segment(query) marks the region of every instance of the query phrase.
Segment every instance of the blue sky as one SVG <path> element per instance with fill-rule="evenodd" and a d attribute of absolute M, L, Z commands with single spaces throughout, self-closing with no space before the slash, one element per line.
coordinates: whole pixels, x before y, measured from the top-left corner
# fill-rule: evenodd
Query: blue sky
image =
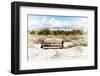
<path fill-rule="evenodd" d="M 79 21 L 83 18 L 87 18 L 88 17 L 84 17 L 72 16 L 54 16 L 50 15 L 52 16 L 45 15 L 47 16 L 39 15 L 29 15 L 28 18 L 30 20 L 35 20 L 33 19 L 38 20 L 42 20 L 45 16 L 49 21 L 51 18 L 55 18 L 56 20 L 63 21 L 69 21 L 67 22 L 74 21 Z"/>
<path fill-rule="evenodd" d="M 87 27 L 88 19 L 88 17 L 86 17 L 80 16 L 82 17 L 76 16 L 59 16 L 45 15 L 28 15 L 28 29 L 30 30 L 34 29 L 32 30 L 36 29 L 34 30 L 39 29 L 47 28 L 52 29 L 61 29 L 62 31 L 62 29 L 66 30 L 71 29 L 81 29 L 79 28 L 83 26 Z"/>

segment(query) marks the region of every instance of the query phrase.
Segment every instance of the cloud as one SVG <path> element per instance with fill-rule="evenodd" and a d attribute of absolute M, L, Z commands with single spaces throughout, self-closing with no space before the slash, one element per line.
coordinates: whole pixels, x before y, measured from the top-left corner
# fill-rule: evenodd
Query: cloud
<path fill-rule="evenodd" d="M 49 25 L 54 25 L 55 19 L 56 18 L 51 18 L 48 22 Z"/>
<path fill-rule="evenodd" d="M 88 19 L 86 18 L 81 18 L 81 20 L 79 21 L 73 21 L 67 22 L 69 21 L 63 21 L 57 20 L 54 18 L 48 19 L 47 17 L 43 17 L 43 19 L 39 20 L 33 19 L 35 20 L 29 20 L 28 23 L 29 28 L 27 29 L 31 30 L 34 29 L 38 29 L 45 28 L 45 27 L 50 29 L 53 28 L 51 29 L 56 28 L 54 29 L 58 28 L 57 29 L 59 28 L 60 30 L 60 28 L 68 30 L 67 27 L 70 28 L 75 29 L 73 28 L 78 29 L 82 29 L 84 31 L 85 30 L 86 31 L 88 24 Z"/>
<path fill-rule="evenodd" d="M 47 18 L 45 17 L 43 17 L 43 19 L 41 21 L 42 24 L 47 22 Z"/>
<path fill-rule="evenodd" d="M 29 27 L 30 26 L 38 25 L 40 22 L 41 21 L 35 20 L 29 20 L 28 23 Z"/>

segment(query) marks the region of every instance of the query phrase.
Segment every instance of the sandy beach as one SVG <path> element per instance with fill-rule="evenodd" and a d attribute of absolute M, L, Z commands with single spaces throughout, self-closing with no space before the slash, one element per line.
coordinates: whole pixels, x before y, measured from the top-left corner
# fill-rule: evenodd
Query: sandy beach
<path fill-rule="evenodd" d="M 41 61 L 39 60 L 56 60 L 71 59 L 86 59 L 88 55 L 87 54 L 87 47 L 85 46 L 79 46 L 79 45 L 71 47 L 71 49 L 69 46 L 73 45 L 73 42 L 65 42 L 64 44 L 64 48 L 62 49 L 45 49 L 41 48 L 41 44 L 35 44 L 33 47 L 35 48 L 28 48 L 28 60 L 30 61 L 37 60 Z"/>

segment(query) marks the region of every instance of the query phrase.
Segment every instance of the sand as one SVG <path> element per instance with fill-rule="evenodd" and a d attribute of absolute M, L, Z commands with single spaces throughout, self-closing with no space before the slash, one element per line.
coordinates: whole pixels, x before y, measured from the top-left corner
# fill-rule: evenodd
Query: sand
<path fill-rule="evenodd" d="M 41 44 L 35 44 L 31 47 L 33 48 L 28 48 L 28 59 L 29 61 L 40 60 L 38 61 L 43 60 L 62 60 L 65 59 L 63 60 L 76 59 L 87 59 L 88 55 L 88 53 L 87 46 L 83 46 L 77 45 L 78 46 L 69 47 L 69 46 L 74 44 L 71 42 L 64 42 L 64 48 L 62 49 L 45 49 L 41 48 Z"/>

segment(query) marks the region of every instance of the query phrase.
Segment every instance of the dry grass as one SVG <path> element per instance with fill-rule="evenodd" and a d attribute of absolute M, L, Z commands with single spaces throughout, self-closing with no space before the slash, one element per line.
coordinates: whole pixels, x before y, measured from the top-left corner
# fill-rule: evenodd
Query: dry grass
<path fill-rule="evenodd" d="M 28 59 L 29 61 L 38 60 L 56 60 L 71 59 L 86 59 L 88 57 L 87 46 L 88 48 L 87 44 L 87 40 L 88 36 L 87 38 L 87 33 L 84 33 L 80 35 L 79 34 L 75 35 L 49 35 L 45 36 L 45 35 L 32 34 L 28 34 Z M 40 48 L 41 46 L 42 39 L 43 40 L 46 38 L 56 38 L 63 39 L 64 41 L 64 48 L 62 49 L 44 49 Z"/>
<path fill-rule="evenodd" d="M 32 34 L 28 34 L 28 47 L 34 47 L 34 44 L 41 44 L 42 41 L 46 38 L 56 38 L 63 39 L 65 43 L 66 42 L 73 42 L 73 46 L 78 45 L 88 46 L 87 45 L 87 33 L 84 33 L 80 35 L 79 34 L 75 35 L 44 35 Z"/>

